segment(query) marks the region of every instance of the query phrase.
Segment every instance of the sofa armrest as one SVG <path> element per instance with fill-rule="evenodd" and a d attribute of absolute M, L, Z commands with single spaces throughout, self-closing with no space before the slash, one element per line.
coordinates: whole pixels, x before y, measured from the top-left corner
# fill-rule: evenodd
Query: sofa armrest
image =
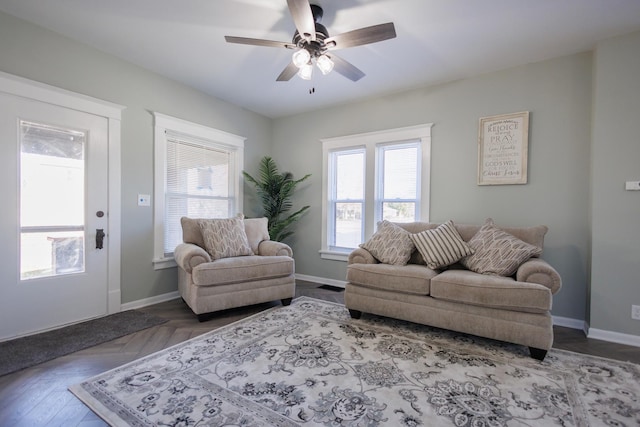
<path fill-rule="evenodd" d="M 195 267 L 200 264 L 212 261 L 210 255 L 202 248 L 194 244 L 186 243 L 182 243 L 177 246 L 174 251 L 174 257 L 178 266 L 188 273 L 190 274 Z"/>
<path fill-rule="evenodd" d="M 370 252 L 363 248 L 355 248 L 349 255 L 348 260 L 348 264 L 375 264 L 380 263 Z"/>
<path fill-rule="evenodd" d="M 291 248 L 287 244 L 280 242 L 268 240 L 263 240 L 258 246 L 258 255 L 265 256 L 284 256 L 293 257 L 293 252 Z"/>
<path fill-rule="evenodd" d="M 562 283 L 559 273 L 549 264 L 544 260 L 540 258 L 531 258 L 520 266 L 517 271 L 516 276 L 517 281 L 541 284 L 549 288 L 552 294 L 556 294 L 560 290 Z"/>

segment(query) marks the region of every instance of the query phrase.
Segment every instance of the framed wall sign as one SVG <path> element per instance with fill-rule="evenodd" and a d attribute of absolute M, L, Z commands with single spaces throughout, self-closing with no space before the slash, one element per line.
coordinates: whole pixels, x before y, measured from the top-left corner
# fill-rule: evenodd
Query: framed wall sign
<path fill-rule="evenodd" d="M 529 111 L 480 118 L 479 123 L 478 156 L 478 185 L 527 184 L 528 139 Z"/>

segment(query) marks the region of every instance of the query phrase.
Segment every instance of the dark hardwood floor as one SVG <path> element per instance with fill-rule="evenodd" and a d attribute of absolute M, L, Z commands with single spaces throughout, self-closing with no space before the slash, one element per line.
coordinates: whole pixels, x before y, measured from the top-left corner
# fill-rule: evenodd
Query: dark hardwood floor
<path fill-rule="evenodd" d="M 201 324 L 180 298 L 144 308 L 140 310 L 168 319 L 166 323 L 11 374 L 0 377 L 0 426 L 32 426 L 36 427 L 45 426 L 105 426 L 106 424 L 67 390 L 68 386 L 100 373 L 220 327 L 279 304 L 275 302 L 225 311 Z M 555 326 L 555 348 L 633 362 L 640 363 L 640 348 L 587 339 L 582 331 Z M 296 295 L 343 303 L 343 293 L 316 283 L 298 281 Z"/>

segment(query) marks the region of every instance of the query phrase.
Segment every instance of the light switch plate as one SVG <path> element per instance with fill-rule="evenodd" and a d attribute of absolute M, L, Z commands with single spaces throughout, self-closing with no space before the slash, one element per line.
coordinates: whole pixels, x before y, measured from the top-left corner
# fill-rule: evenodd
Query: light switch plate
<path fill-rule="evenodd" d="M 625 190 L 630 191 L 640 191 L 640 181 L 627 181 L 625 184 Z"/>
<path fill-rule="evenodd" d="M 150 206 L 150 195 L 146 194 L 138 194 L 138 206 Z"/>

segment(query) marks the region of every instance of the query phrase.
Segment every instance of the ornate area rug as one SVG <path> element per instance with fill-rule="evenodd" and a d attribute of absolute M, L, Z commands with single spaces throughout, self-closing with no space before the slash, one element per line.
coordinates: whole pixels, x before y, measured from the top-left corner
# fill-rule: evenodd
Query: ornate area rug
<path fill-rule="evenodd" d="M 526 348 L 400 321 L 365 315 L 361 320 L 351 320 L 345 306 L 303 297 L 295 300 L 291 306 L 274 308 L 102 374 L 69 389 L 106 421 L 115 426 L 468 426 L 630 426 L 640 424 L 640 370 L 638 365 L 551 349 L 543 363 L 530 358 Z"/>

